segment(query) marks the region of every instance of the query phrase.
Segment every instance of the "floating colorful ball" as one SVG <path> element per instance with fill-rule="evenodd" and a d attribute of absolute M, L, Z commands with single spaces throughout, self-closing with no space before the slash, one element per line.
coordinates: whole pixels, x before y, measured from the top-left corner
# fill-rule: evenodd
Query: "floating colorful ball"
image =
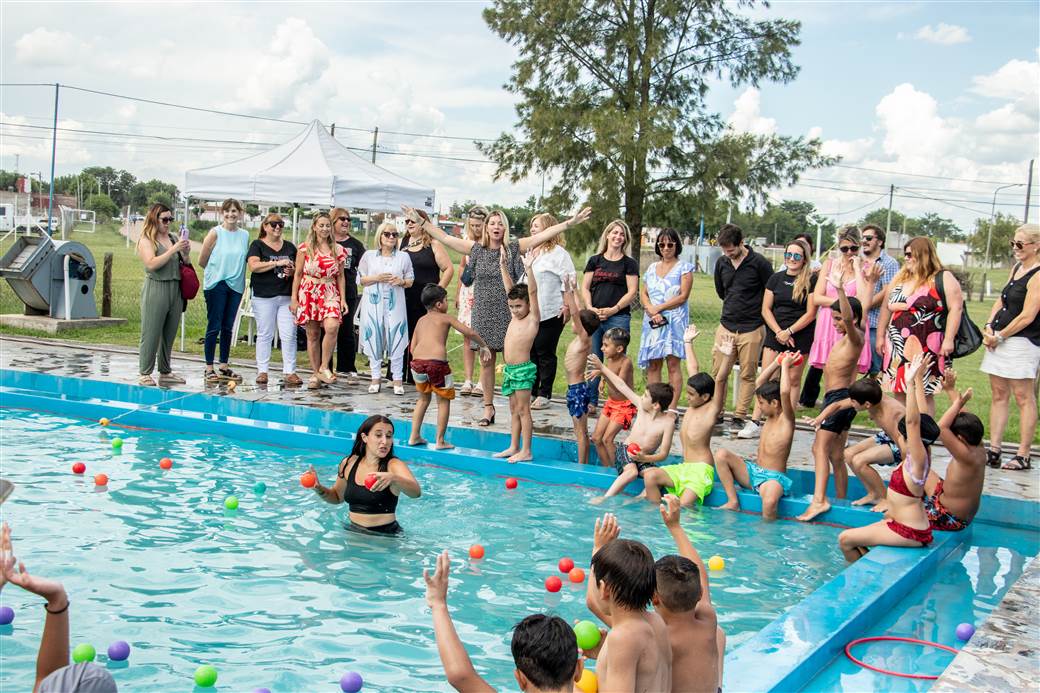
<path fill-rule="evenodd" d="M 958 639 L 965 642 L 971 639 L 977 629 L 971 623 L 960 623 L 955 630 L 955 634 Z"/>
<path fill-rule="evenodd" d="M 11 624 L 15 617 L 15 612 L 10 606 L 0 606 L 0 626 Z"/>
<path fill-rule="evenodd" d="M 164 456 L 159 463 L 159 467 L 164 470 L 168 470 L 172 468 L 174 462 L 169 458 Z"/>
<path fill-rule="evenodd" d="M 110 420 L 107 418 L 103 417 L 99 419 L 99 424 L 104 427 L 104 426 L 108 426 L 110 424 Z"/>
<path fill-rule="evenodd" d="M 107 486 L 109 479 L 107 475 L 103 473 L 98 473 L 100 474 L 95 475 L 94 480 L 95 485 L 100 487 L 103 486 Z"/>
<path fill-rule="evenodd" d="M 717 555 L 714 555 L 709 558 L 708 563 L 708 568 L 713 571 L 722 571 L 725 567 L 725 561 L 722 557 Z"/>
<path fill-rule="evenodd" d="M 340 688 L 345 693 L 357 693 L 362 690 L 364 682 L 362 677 L 359 673 L 352 671 L 348 671 L 340 678 Z"/>
<path fill-rule="evenodd" d="M 121 449 L 124 442 L 122 438 L 117 437 L 112 439 L 111 443 L 112 449 Z"/>
<path fill-rule="evenodd" d="M 265 493 L 267 489 L 266 483 L 262 482 L 257 482 L 254 486 L 253 490 L 256 494 L 261 495 Z"/>
<path fill-rule="evenodd" d="M 482 559 L 485 554 L 485 550 L 483 546 L 479 544 L 473 544 L 469 549 L 469 554 L 470 558 L 475 559 Z"/>
<path fill-rule="evenodd" d="M 585 572 L 582 568 L 576 567 L 569 572 L 569 578 L 570 582 L 575 583 L 580 583 L 584 582 L 586 576 Z"/>
<path fill-rule="evenodd" d="M 83 474 L 86 469 L 86 465 L 82 462 L 75 462 L 72 467 L 72 472 L 76 474 Z"/>
<path fill-rule="evenodd" d="M 558 568 L 561 573 L 569 573 L 574 567 L 574 561 L 568 557 L 564 557 L 559 560 L 558 564 Z"/>
<path fill-rule="evenodd" d="M 90 643 L 81 643 L 74 648 L 72 652 L 72 658 L 75 663 L 89 662 L 94 660 L 96 656 L 96 650 Z"/>
<path fill-rule="evenodd" d="M 582 650 L 593 650 L 600 642 L 602 634 L 596 624 L 586 619 L 574 625 L 574 629 L 578 647 Z"/>
<path fill-rule="evenodd" d="M 239 506 L 239 501 L 236 496 L 231 496 L 227 497 L 224 502 L 225 508 L 229 510 L 236 510 Z"/>
<path fill-rule="evenodd" d="M 107 649 L 108 658 L 113 661 L 124 661 L 129 658 L 131 651 L 131 647 L 126 641 L 118 640 L 109 645 Z"/>
<path fill-rule="evenodd" d="M 515 478 L 507 478 L 505 481 L 505 485 L 507 489 L 516 489 L 518 485 L 518 480 Z"/>
<path fill-rule="evenodd" d="M 554 575 L 554 576 L 547 577 L 544 584 L 547 591 L 554 593 L 559 592 L 562 587 L 562 580 L 558 577 Z"/>
<path fill-rule="evenodd" d="M 197 686 L 205 688 L 211 687 L 217 682 L 218 674 L 216 668 L 210 665 L 202 665 L 197 668 L 194 673 L 194 681 Z"/>
<path fill-rule="evenodd" d="M 312 488 L 316 485 L 317 481 L 316 473 L 310 472 L 305 472 L 300 478 L 300 483 L 303 487 L 308 488 Z"/>

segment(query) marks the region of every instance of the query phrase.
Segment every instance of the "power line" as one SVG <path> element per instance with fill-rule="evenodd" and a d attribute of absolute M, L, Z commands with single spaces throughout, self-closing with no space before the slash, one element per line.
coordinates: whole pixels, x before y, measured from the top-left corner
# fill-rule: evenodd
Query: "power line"
<path fill-rule="evenodd" d="M 836 167 L 887 174 L 888 175 L 927 178 L 945 180 L 982 183 L 994 185 L 1000 185 L 1014 183 L 1007 181 L 996 181 L 962 178 L 946 176 L 912 173 L 865 167 L 855 166 L 847 164 L 832 164 Z"/>

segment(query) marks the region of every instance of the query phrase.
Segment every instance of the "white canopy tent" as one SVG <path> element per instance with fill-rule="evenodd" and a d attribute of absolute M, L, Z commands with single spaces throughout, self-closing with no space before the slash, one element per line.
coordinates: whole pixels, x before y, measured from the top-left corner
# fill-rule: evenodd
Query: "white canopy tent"
<path fill-rule="evenodd" d="M 184 196 L 205 200 L 235 198 L 243 201 L 298 204 L 308 206 L 359 208 L 374 211 L 397 211 L 402 204 L 432 212 L 435 191 L 371 163 L 343 145 L 330 135 L 319 121 L 313 120 L 304 131 L 288 142 L 256 155 L 225 164 L 188 171 L 185 176 Z"/>

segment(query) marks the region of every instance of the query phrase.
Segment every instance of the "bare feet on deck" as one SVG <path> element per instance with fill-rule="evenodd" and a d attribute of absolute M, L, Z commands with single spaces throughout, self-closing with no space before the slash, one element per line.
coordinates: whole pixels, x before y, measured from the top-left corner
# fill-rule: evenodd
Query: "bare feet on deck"
<path fill-rule="evenodd" d="M 428 441 L 422 438 L 413 439 L 415 440 L 410 439 L 408 443 L 409 446 L 424 446 L 429 444 Z"/>
<path fill-rule="evenodd" d="M 507 460 L 510 463 L 516 463 L 522 461 L 533 461 L 533 456 L 530 452 L 526 452 L 522 450 L 510 456 Z"/>
<path fill-rule="evenodd" d="M 724 504 L 718 507 L 721 509 L 738 511 L 740 509 L 740 505 L 738 499 L 733 501 L 728 501 Z"/>
<path fill-rule="evenodd" d="M 508 458 L 516 454 L 519 451 L 512 447 L 508 449 L 494 454 L 493 453 L 493 458 Z"/>
<path fill-rule="evenodd" d="M 805 512 L 797 517 L 797 520 L 805 522 L 810 521 L 820 515 L 825 513 L 831 509 L 831 505 L 828 500 L 821 501 L 823 502 L 812 501 Z"/>
<path fill-rule="evenodd" d="M 435 449 L 442 450 L 453 449 L 455 446 L 451 444 L 444 441 L 440 441 L 435 444 Z"/>
<path fill-rule="evenodd" d="M 872 494 L 869 494 L 857 500 L 851 502 L 851 506 L 873 505 L 879 502 L 879 499 Z"/>

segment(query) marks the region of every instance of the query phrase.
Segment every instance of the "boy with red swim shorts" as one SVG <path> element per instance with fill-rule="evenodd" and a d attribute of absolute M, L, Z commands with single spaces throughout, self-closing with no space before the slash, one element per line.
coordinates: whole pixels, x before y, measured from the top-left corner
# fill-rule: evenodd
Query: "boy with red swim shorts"
<path fill-rule="evenodd" d="M 472 329 L 447 313 L 447 291 L 439 285 L 429 284 L 422 291 L 421 300 L 428 313 L 420 318 L 412 335 L 410 347 L 413 356 L 410 366 L 419 397 L 413 414 L 409 445 L 428 445 L 427 441 L 421 437 L 421 427 L 434 392 L 438 399 L 438 417 L 435 448 L 446 449 L 455 447 L 445 441 L 445 434 L 450 412 L 450 402 L 455 395 L 450 366 L 447 360 L 446 344 L 449 330 L 453 328 L 480 346 L 480 357 L 482 362 L 490 361 L 491 355 L 484 340 Z"/>
<path fill-rule="evenodd" d="M 608 398 L 592 435 L 592 440 L 602 466 L 615 466 L 615 451 L 614 440 L 620 430 L 629 430 L 635 417 L 637 409 L 636 405 L 614 386 L 610 379 L 606 379 Z M 630 338 L 630 333 L 622 328 L 611 328 L 604 333 L 602 345 L 604 368 L 617 375 L 630 390 L 634 386 L 633 369 L 632 361 L 626 353 Z"/>

